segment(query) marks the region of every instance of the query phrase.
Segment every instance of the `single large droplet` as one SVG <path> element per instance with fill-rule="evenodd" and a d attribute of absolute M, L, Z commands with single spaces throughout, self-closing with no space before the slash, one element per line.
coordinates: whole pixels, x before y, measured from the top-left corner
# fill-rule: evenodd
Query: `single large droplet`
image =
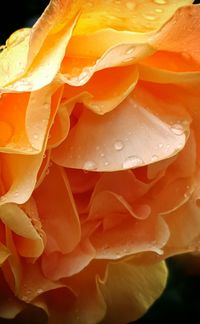
<path fill-rule="evenodd" d="M 177 124 L 172 125 L 171 128 L 172 132 L 177 135 L 182 135 L 184 133 L 184 129 L 182 125 L 177 123 Z"/>
<path fill-rule="evenodd" d="M 130 156 L 127 158 L 126 159 L 123 164 L 123 168 L 126 169 L 138 167 L 142 165 L 143 164 L 143 160 L 140 158 L 136 156 Z"/>
<path fill-rule="evenodd" d="M 156 17 L 151 15 L 145 15 L 145 17 L 147 20 L 151 20 L 152 21 L 156 19 Z"/>
<path fill-rule="evenodd" d="M 7 144 L 12 136 L 13 132 L 13 130 L 12 126 L 8 123 L 4 121 L 0 121 L 0 146 L 3 146 Z"/>
<path fill-rule="evenodd" d="M 157 155 L 153 155 L 151 159 L 151 162 L 155 162 L 158 161 L 159 157 Z"/>
<path fill-rule="evenodd" d="M 153 1 L 157 4 L 166 4 L 168 2 L 165 0 L 155 0 Z"/>
<path fill-rule="evenodd" d="M 96 169 L 97 167 L 95 162 L 93 161 L 86 161 L 84 164 L 83 169 L 87 171 L 92 171 Z"/>
<path fill-rule="evenodd" d="M 135 49 L 134 47 L 130 48 L 126 51 L 127 56 L 128 55 L 129 55 L 133 53 Z"/>
<path fill-rule="evenodd" d="M 118 151 L 122 150 L 124 146 L 123 142 L 119 140 L 120 141 L 116 141 L 114 144 L 114 147 L 116 151 Z"/>

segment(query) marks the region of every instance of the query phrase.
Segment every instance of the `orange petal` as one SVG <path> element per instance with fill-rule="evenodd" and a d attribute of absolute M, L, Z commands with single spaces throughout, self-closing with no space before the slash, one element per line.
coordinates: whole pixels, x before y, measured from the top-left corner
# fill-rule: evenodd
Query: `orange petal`
<path fill-rule="evenodd" d="M 152 215 L 144 220 L 137 221 L 136 219 L 132 219 L 128 217 L 123 221 L 119 224 L 106 230 L 99 228 L 92 234 L 90 238 L 92 243 L 96 250 L 96 258 L 99 259 L 113 259 L 113 260 L 122 258 L 122 257 L 137 253 L 148 251 L 152 251 L 162 255 L 162 249 L 168 240 L 169 236 L 169 231 L 167 226 L 163 219 Z M 115 214 L 116 218 L 120 215 Z"/>
<path fill-rule="evenodd" d="M 200 51 L 198 43 L 196 40 L 199 38 L 200 32 L 200 23 L 199 21 L 200 5 L 194 5 L 181 8 L 177 11 L 172 19 L 154 36 L 152 38 L 150 43 L 154 48 L 159 50 L 172 52 L 179 53 L 184 53 L 195 60 L 199 65 L 200 61 Z"/>
<path fill-rule="evenodd" d="M 28 303 L 30 302 L 38 296 L 46 292 L 47 291 L 58 288 L 63 286 L 63 284 L 54 282 L 47 279 L 42 273 L 40 266 L 38 262 L 33 263 L 23 262 L 22 269 L 22 277 L 19 291 L 17 295 L 19 299 L 20 299 Z"/>
<path fill-rule="evenodd" d="M 68 277 L 80 272 L 82 270 L 90 263 L 95 256 L 95 249 L 87 238 L 86 240 L 81 242 L 73 251 L 68 254 L 62 254 L 58 252 L 51 253 L 48 255 L 43 254 L 42 261 L 42 266 L 43 272 L 47 278 L 54 280 L 59 280 L 59 279 Z"/>
<path fill-rule="evenodd" d="M 168 215 L 165 216 L 166 222 L 168 224 L 170 231 L 170 238 L 166 246 L 165 251 L 165 256 L 167 257 L 176 254 L 180 254 L 190 252 L 198 252 L 200 247 L 200 234 L 199 205 L 198 203 L 200 195 L 198 194 L 199 188 L 198 189 L 187 203 L 183 205 L 178 209 Z"/>
<path fill-rule="evenodd" d="M 80 227 L 79 220 L 76 208 L 74 202 L 69 184 L 66 176 L 61 168 L 56 166 L 57 165 L 52 165 L 49 170 L 49 174 L 45 178 L 39 187 L 35 190 L 34 196 L 38 209 L 39 216 L 41 220 L 42 226 L 46 234 L 47 238 L 46 252 L 51 253 L 57 251 L 63 253 L 67 253 L 72 251 L 80 241 Z"/>
<path fill-rule="evenodd" d="M 12 202 L 13 203 L 21 204 L 28 200 L 34 189 L 37 179 L 37 174 L 43 158 L 43 152 L 37 155 L 30 156 L 11 154 L 7 154 L 1 155 L 1 166 L 2 172 L 1 177 L 3 178 L 4 188 L 4 194 L 0 200 L 0 205 Z"/>
<path fill-rule="evenodd" d="M 124 99 L 128 96 L 135 86 L 137 82 L 138 76 L 137 68 L 134 66 L 129 66 L 121 68 L 106 69 L 99 72 L 95 73 L 88 83 L 81 87 L 73 87 L 65 85 L 63 96 L 63 100 L 70 101 L 75 100 L 79 102 L 83 102 L 85 106 L 86 106 L 95 112 L 99 114 L 103 114 L 110 111 L 120 104 Z M 80 82 L 81 84 L 81 79 L 79 76 Z"/>

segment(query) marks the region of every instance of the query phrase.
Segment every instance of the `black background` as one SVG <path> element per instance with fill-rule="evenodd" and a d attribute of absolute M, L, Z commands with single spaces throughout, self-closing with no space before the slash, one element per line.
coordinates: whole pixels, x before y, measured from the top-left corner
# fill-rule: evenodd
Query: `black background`
<path fill-rule="evenodd" d="M 192 257 L 185 256 L 182 257 L 174 258 L 167 261 L 170 272 L 167 287 L 161 298 L 154 304 L 143 318 L 135 322 L 136 324 L 157 323 L 170 323 L 171 320 L 179 323 L 184 322 L 192 324 L 196 324 L 200 323 L 200 257 Z M 0 17 L 0 44 L 4 44 L 6 40 L 13 31 L 23 27 L 31 26 L 36 19 L 43 11 L 49 1 L 47 0 L 10 0 L 3 1 L 1 0 Z M 25 321 L 22 321 L 21 317 L 19 317 L 13 321 L 7 320 L 0 320 L 0 324 L 7 323 L 15 323 L 20 324 L 25 323 L 36 324 L 34 318 L 30 318 Z M 200 1 L 195 1 L 195 3 L 199 3 Z"/>

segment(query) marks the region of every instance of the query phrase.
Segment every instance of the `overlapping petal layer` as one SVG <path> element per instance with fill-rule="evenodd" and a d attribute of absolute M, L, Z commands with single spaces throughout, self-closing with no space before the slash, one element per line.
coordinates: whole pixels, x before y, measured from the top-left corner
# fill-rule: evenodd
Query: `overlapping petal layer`
<path fill-rule="evenodd" d="M 50 324 L 61 323 L 83 324 L 110 323 L 127 323 L 140 317 L 160 295 L 166 284 L 167 272 L 163 259 L 169 256 L 199 250 L 200 235 L 199 212 L 199 166 L 200 140 L 199 125 L 200 83 L 199 46 L 198 42 L 200 7 L 188 0 L 122 1 L 90 1 L 52 0 L 42 16 L 31 29 L 22 29 L 11 35 L 0 55 L 0 239 L 1 288 L 0 317 L 13 318 L 29 311 L 29 306 L 40 309 L 39 315 L 46 312 Z"/>

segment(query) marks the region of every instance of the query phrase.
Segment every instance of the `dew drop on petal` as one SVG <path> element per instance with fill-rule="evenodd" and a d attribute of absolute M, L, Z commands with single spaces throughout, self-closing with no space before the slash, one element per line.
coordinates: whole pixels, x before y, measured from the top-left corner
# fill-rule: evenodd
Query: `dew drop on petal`
<path fill-rule="evenodd" d="M 163 4 L 166 4 L 168 2 L 165 0 L 155 0 L 153 1 L 157 4 L 161 4 L 159 5 Z"/>
<path fill-rule="evenodd" d="M 127 157 L 123 163 L 123 168 L 126 169 L 137 167 L 141 166 L 142 163 L 143 165 L 143 161 L 140 157 L 136 156 L 132 155 L 134 156 L 131 156 Z"/>
<path fill-rule="evenodd" d="M 120 141 L 116 141 L 114 144 L 114 147 L 116 151 L 119 151 L 123 149 L 124 147 L 124 146 L 123 142 L 119 140 Z"/>
<path fill-rule="evenodd" d="M 152 155 L 151 162 L 155 162 L 159 160 L 157 159 L 159 159 L 157 155 Z"/>
<path fill-rule="evenodd" d="M 182 135 L 184 133 L 184 129 L 182 125 L 177 123 L 178 124 L 175 124 L 171 126 L 171 130 L 174 134 L 178 135 Z"/>
<path fill-rule="evenodd" d="M 97 167 L 95 162 L 93 161 L 86 161 L 83 166 L 83 169 L 89 171 L 95 170 Z"/>
<path fill-rule="evenodd" d="M 145 15 L 145 17 L 147 20 L 151 20 L 152 21 L 156 19 L 156 17 L 151 15 Z"/>
<path fill-rule="evenodd" d="M 134 47 L 130 48 L 126 51 L 127 56 L 128 55 L 129 55 L 133 53 L 135 49 Z"/>
<path fill-rule="evenodd" d="M 155 12 L 160 13 L 164 12 L 163 11 L 161 8 L 157 8 L 156 7 Z"/>

